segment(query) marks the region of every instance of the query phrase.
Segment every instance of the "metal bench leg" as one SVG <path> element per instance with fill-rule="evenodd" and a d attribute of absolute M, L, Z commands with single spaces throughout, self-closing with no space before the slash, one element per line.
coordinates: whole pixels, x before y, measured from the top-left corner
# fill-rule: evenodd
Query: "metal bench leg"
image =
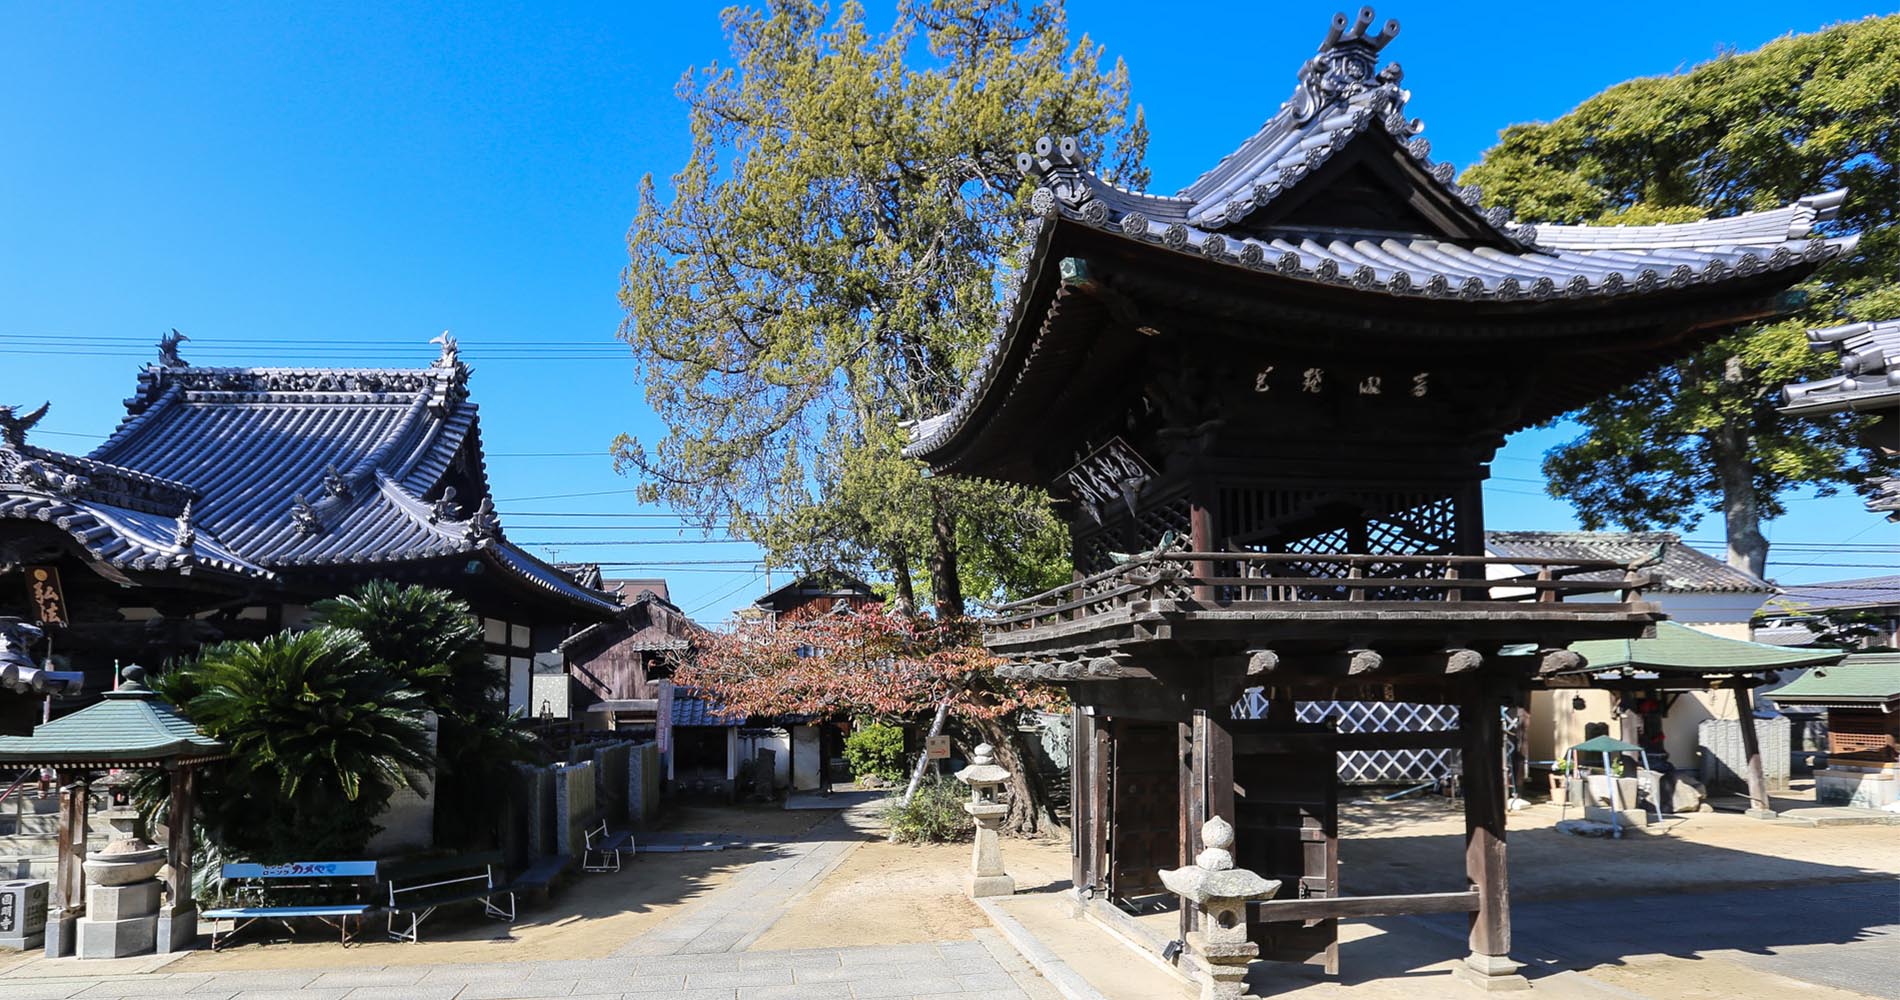
<path fill-rule="evenodd" d="M 502 919 L 512 923 L 516 915 L 516 901 L 514 892 L 510 890 L 484 899 L 485 914 L 493 918 Z M 507 907 L 504 911 L 494 900 L 503 896 L 507 898 Z"/>

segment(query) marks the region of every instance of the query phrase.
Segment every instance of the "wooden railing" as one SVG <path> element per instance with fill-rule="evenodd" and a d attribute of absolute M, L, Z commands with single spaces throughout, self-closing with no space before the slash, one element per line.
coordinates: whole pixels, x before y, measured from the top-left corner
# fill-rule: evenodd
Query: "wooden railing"
<path fill-rule="evenodd" d="M 1336 554 L 1173 551 L 1138 555 L 1108 570 L 993 609 L 997 616 L 985 624 L 992 629 L 1028 628 L 1089 617 L 1140 601 L 1173 600 L 1218 608 L 1265 603 L 1467 601 L 1522 603 L 1551 603 L 1578 596 L 1615 593 L 1620 604 L 1638 599 L 1644 587 L 1654 582 L 1645 562 L 1453 555 Z M 1485 575 L 1490 567 L 1511 567 L 1517 572 L 1497 578 Z M 1615 579 L 1577 579 L 1585 574 L 1615 574 Z"/>

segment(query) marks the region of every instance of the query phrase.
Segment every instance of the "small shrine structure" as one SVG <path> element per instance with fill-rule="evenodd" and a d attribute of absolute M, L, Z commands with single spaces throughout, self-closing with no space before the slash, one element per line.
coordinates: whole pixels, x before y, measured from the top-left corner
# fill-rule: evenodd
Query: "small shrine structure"
<path fill-rule="evenodd" d="M 1664 718 L 1676 699 L 1688 692 L 1726 690 L 1732 694 L 1741 740 L 1741 759 L 1735 763 L 1750 800 L 1749 816 L 1774 819 L 1757 723 L 1754 690 L 1776 678 L 1778 671 L 1792 671 L 1837 662 L 1846 654 L 1839 649 L 1782 647 L 1708 634 L 1671 621 L 1657 623 L 1654 636 L 1645 638 L 1581 641 L 1570 647 L 1584 659 L 1582 664 L 1538 677 L 1538 684 L 1547 690 L 1604 689 L 1655 708 L 1626 714 L 1640 729 L 1641 750 L 1666 758 Z"/>
<path fill-rule="evenodd" d="M 59 782 L 58 850 L 45 947 L 50 957 L 64 957 L 80 947 L 80 957 L 119 957 L 139 950 L 149 929 L 151 946 L 162 953 L 189 947 L 196 934 L 196 908 L 192 894 L 193 822 L 197 798 L 197 767 L 227 757 L 228 747 L 204 734 L 144 684 L 145 670 L 135 665 L 124 667 L 119 687 L 105 693 L 100 702 L 37 727 L 32 736 L 0 736 L 0 766 L 54 768 Z M 85 854 L 91 785 L 103 771 L 162 768 L 169 777 L 169 802 L 162 859 L 116 846 L 89 856 Z M 88 868 L 111 872 L 112 883 L 93 887 L 110 891 L 150 878 L 163 860 L 163 897 L 154 913 L 110 913 L 112 925 L 136 921 L 140 926 L 107 927 L 100 934 L 102 952 L 87 955 L 79 924 L 89 911 Z"/>
<path fill-rule="evenodd" d="M 1837 664 L 1814 667 L 1771 694 L 1777 706 L 1826 710 L 1828 766 L 1815 772 L 1817 802 L 1823 804 L 1885 809 L 1900 799 L 1900 653 L 1853 653 Z"/>
<path fill-rule="evenodd" d="M 999 610 L 984 637 L 1009 674 L 1063 684 L 1076 705 L 1074 884 L 1085 905 L 1171 956 L 1197 927 L 1194 911 L 1165 890 L 1159 872 L 1189 864 L 1210 817 L 1235 827 L 1234 864 L 1281 884 L 1274 898 L 1248 904 L 1248 935 L 1265 959 L 1338 965 L 1336 922 L 1343 917 L 1454 911 L 1472 916 L 1466 975 L 1487 987 L 1523 985 L 1510 956 L 1501 719 L 1539 676 L 1579 666 L 1569 642 L 1647 635 L 1660 613 L 1640 595 L 1650 576 L 1633 561 L 1484 556 L 1481 486 L 1506 435 L 1572 410 L 1746 323 L 1788 312 L 1791 286 L 1852 244 L 1823 232 L 1844 191 L 1722 220 L 1647 226 L 1536 225 L 1490 207 L 1429 151 L 1396 64 L 1379 63 L 1399 24 L 1338 15 L 1285 103 L 1256 134 L 1173 196 L 1126 190 L 1094 173 L 1076 139 L 1046 138 L 1017 161 L 1034 185 L 1031 221 L 1004 293 L 998 326 L 962 393 L 944 412 L 912 424 L 906 452 L 935 474 L 979 477 L 1048 489 L 1071 524 L 1074 582 Z M 1467 840 L 1464 889 L 1365 899 L 1339 891 L 1335 756 L 1342 751 L 1423 746 L 1461 750 Z M 1297 703 L 1338 699 L 1458 705 L 1457 731 L 1346 734 L 1294 721 Z M 1265 694 L 1262 717 L 1240 717 L 1232 708 L 1250 688 Z M 1158 933 L 1154 910 L 1179 911 L 1178 922 Z"/>

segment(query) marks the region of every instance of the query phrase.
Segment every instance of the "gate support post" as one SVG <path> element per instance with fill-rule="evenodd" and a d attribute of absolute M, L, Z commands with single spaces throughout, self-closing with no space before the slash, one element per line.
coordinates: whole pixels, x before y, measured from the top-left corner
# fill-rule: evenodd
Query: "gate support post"
<path fill-rule="evenodd" d="M 1510 923 L 1508 893 L 1508 870 L 1505 835 L 1506 805 L 1504 798 L 1501 712 L 1504 703 L 1496 688 L 1480 679 L 1468 688 L 1460 702 L 1460 728 L 1463 735 L 1462 776 L 1466 825 L 1466 863 L 1468 879 L 1478 895 L 1479 909 L 1470 917 L 1470 953 L 1458 972 L 1469 982 L 1487 991 L 1528 989 L 1529 983 L 1518 971 L 1521 964 L 1510 960 Z"/>

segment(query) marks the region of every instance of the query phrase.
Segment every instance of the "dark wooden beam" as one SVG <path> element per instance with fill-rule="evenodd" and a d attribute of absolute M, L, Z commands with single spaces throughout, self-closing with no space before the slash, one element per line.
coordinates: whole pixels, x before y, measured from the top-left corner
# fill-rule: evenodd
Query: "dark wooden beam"
<path fill-rule="evenodd" d="M 1344 919 L 1477 911 L 1481 905 L 1477 891 L 1347 897 L 1267 900 L 1249 903 L 1249 922 L 1303 921 L 1340 918 Z"/>
<path fill-rule="evenodd" d="M 1752 692 L 1749 686 L 1740 686 L 1734 692 L 1744 750 L 1746 756 L 1745 777 L 1750 803 L 1747 815 L 1758 818 L 1776 818 L 1767 792 L 1764 770 L 1752 703 Z"/>

